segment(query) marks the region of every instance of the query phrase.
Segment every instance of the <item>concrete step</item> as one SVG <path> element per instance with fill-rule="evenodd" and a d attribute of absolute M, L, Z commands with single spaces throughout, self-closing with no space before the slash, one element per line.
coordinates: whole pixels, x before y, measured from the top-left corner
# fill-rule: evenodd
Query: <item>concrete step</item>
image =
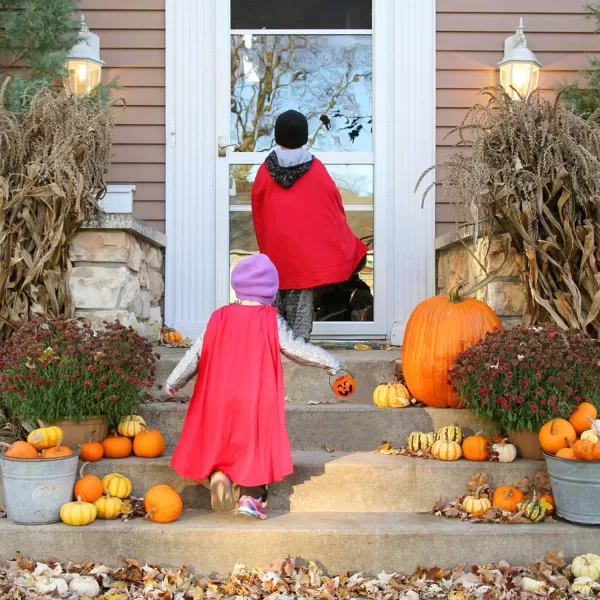
<path fill-rule="evenodd" d="M 472 412 L 464 409 L 435 409 L 416 407 L 400 409 L 380 409 L 372 405 L 345 404 L 306 406 L 286 404 L 288 430 L 293 451 L 332 450 L 346 452 L 375 450 L 384 439 L 398 446 L 404 445 L 411 431 L 433 431 L 445 425 L 456 424 L 470 431 L 494 432 L 493 426 L 474 416 Z M 169 402 L 145 404 L 139 411 L 150 426 L 159 428 L 164 435 L 168 448 L 173 449 L 179 437 L 187 409 L 187 404 Z"/>
<path fill-rule="evenodd" d="M 422 514 L 301 513 L 273 514 L 264 522 L 245 520 L 239 517 L 201 512 L 186 511 L 176 523 L 161 525 L 139 519 L 124 523 L 120 521 L 98 521 L 86 527 L 74 528 L 61 524 L 42 526 L 17 526 L 4 519 L 0 521 L 0 557 L 11 558 L 19 551 L 38 560 L 56 559 L 77 562 L 85 559 L 117 567 L 120 555 L 147 563 L 173 566 L 188 565 L 197 573 L 228 575 L 236 564 L 241 563 L 249 567 L 263 567 L 289 556 L 313 560 L 333 574 L 349 571 L 361 571 L 372 574 L 383 572 L 413 572 L 416 565 L 451 568 L 459 564 L 481 564 L 506 560 L 510 563 L 525 565 L 551 551 L 564 552 L 568 561 L 583 553 L 600 553 L 600 537 L 596 528 L 577 526 L 561 522 L 525 525 L 474 524 Z"/>
<path fill-rule="evenodd" d="M 394 375 L 395 360 L 399 358 L 399 353 L 379 350 L 368 351 L 334 350 L 333 352 L 340 360 L 344 368 L 351 372 L 357 382 L 357 392 L 347 400 L 352 403 L 371 403 L 374 388 L 380 383 L 391 380 L 395 380 Z M 330 400 L 334 397 L 329 384 L 329 377 L 323 369 L 301 367 L 284 358 L 285 391 L 294 403 L 304 403 L 308 400 L 316 400 L 321 401 Z M 160 348 L 159 353 L 161 358 L 157 365 L 156 384 L 162 386 L 169 375 L 186 351 L 180 349 Z M 181 397 L 189 397 L 193 390 L 194 381 L 180 391 Z"/>
<path fill-rule="evenodd" d="M 519 460 L 508 464 L 471 462 L 462 460 L 450 463 L 399 456 L 386 456 L 373 453 L 357 453 L 295 452 L 294 457 L 294 474 L 282 482 L 269 486 L 269 508 L 276 512 L 429 512 L 440 497 L 449 500 L 465 493 L 467 483 L 472 476 L 481 472 L 487 473 L 492 486 L 511 484 L 519 478 L 545 469 L 545 462 Z M 134 497 L 142 497 L 152 485 L 169 484 L 181 494 L 186 509 L 210 510 L 209 492 L 202 484 L 179 477 L 170 466 L 170 455 L 155 459 L 143 459 L 135 457 L 118 460 L 106 459 L 87 466 L 86 473 L 94 473 L 101 476 L 117 471 L 132 480 Z"/>

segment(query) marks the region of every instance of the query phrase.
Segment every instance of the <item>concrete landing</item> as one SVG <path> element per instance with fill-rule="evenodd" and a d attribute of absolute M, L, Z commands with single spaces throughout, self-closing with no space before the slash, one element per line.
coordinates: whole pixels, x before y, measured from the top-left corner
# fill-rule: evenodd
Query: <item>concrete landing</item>
<path fill-rule="evenodd" d="M 126 523 L 119 521 L 98 521 L 84 528 L 72 528 L 62 524 L 26 527 L 14 525 L 3 519 L 0 523 L 0 557 L 14 557 L 17 551 L 40 560 L 55 558 L 65 561 L 91 560 L 117 567 L 120 555 L 143 562 L 168 566 L 189 565 L 196 573 L 228 575 L 238 562 L 250 567 L 263 567 L 288 556 L 314 560 L 329 572 L 360 571 L 372 574 L 383 572 L 412 572 L 417 565 L 451 568 L 462 563 L 469 565 L 505 560 L 512 564 L 526 564 L 550 551 L 565 553 L 567 561 L 582 553 L 600 553 L 600 536 L 597 528 L 576 526 L 565 523 L 520 525 L 473 524 L 421 514 L 302 513 L 274 514 L 264 522 L 248 521 L 234 516 L 188 511 L 176 523 L 161 525 L 139 519 Z"/>

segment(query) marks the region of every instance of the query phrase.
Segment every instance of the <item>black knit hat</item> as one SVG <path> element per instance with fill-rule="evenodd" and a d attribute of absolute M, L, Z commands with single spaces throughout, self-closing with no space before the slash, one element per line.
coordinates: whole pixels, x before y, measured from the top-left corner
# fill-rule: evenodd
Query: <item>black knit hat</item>
<path fill-rule="evenodd" d="M 305 145 L 308 140 L 308 123 L 306 117 L 298 111 L 290 110 L 283 113 L 277 118 L 275 126 L 275 140 L 278 145 L 288 149 L 296 149 Z"/>

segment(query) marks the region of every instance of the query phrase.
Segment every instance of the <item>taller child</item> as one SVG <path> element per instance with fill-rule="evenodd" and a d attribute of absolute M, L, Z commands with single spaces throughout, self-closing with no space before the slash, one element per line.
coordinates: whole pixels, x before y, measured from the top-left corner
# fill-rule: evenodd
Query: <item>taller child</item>
<path fill-rule="evenodd" d="M 353 233 L 348 225 L 340 194 L 333 180 L 322 163 L 304 148 L 308 140 L 308 122 L 302 113 L 291 110 L 279 115 L 275 127 L 275 140 L 279 148 L 268 155 L 264 164 L 259 168 L 252 191 L 252 212 L 255 231 L 260 252 L 269 256 L 278 270 L 280 283 L 275 305 L 296 336 L 308 341 L 312 331 L 314 287 L 346 281 L 364 265 L 367 248 Z"/>

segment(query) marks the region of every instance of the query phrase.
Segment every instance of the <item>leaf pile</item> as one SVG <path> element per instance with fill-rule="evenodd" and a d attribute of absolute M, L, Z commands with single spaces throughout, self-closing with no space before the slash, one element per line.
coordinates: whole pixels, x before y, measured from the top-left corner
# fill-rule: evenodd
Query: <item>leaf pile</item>
<path fill-rule="evenodd" d="M 0 89 L 0 343 L 33 316 L 73 317 L 75 308 L 68 286 L 70 267 L 68 253 L 70 242 L 77 228 L 85 218 L 98 209 L 98 202 L 106 190 L 105 177 L 110 161 L 114 124 L 111 104 L 100 106 L 90 97 L 68 96 L 63 92 L 41 89 L 33 96 L 29 108 L 23 113 L 14 112 L 8 106 L 6 96 L 9 78 Z"/>
<path fill-rule="evenodd" d="M 417 187 L 432 170 L 437 169 L 438 180 L 425 189 L 424 198 L 439 182 L 443 195 L 456 205 L 458 221 L 470 214 L 474 223 L 475 243 L 480 227 L 489 240 L 497 233 L 507 233 L 517 254 L 519 270 L 526 284 L 527 303 L 524 316 L 524 326 L 535 325 L 541 322 L 555 322 L 562 330 L 573 329 L 588 333 L 597 339 L 600 334 L 600 110 L 585 120 L 573 112 L 558 96 L 555 102 L 546 101 L 538 91 L 516 103 L 501 87 L 482 89 L 482 95 L 488 100 L 471 107 L 461 125 L 452 131 L 460 136 L 459 147 L 469 148 L 470 155 L 457 152 L 444 163 L 430 168 L 422 175 Z"/>
<path fill-rule="evenodd" d="M 432 507 L 432 512 L 437 516 L 457 519 L 474 523 L 526 524 L 533 524 L 530 520 L 523 516 L 522 511 L 509 511 L 493 506 L 482 517 L 475 517 L 467 512 L 462 506 L 463 501 L 467 495 L 478 493 L 479 497 L 486 497 L 491 500 L 493 492 L 490 488 L 488 482 L 488 477 L 484 472 L 476 475 L 468 482 L 467 493 L 446 504 L 442 499 Z M 531 499 L 535 496 L 539 498 L 542 494 L 550 494 L 551 490 L 548 472 L 540 472 L 530 476 L 525 476 L 512 484 L 525 495 L 525 499 Z M 554 522 L 553 516 L 546 516 L 541 522 Z"/>
<path fill-rule="evenodd" d="M 249 569 L 238 564 L 229 578 L 224 580 L 193 576 L 187 567 L 175 568 L 163 568 L 120 557 L 123 566 L 117 569 L 90 562 L 79 565 L 69 564 L 65 566 L 55 562 L 36 563 L 18 554 L 16 560 L 0 560 L 0 592 L 3 598 L 37 600 L 43 598 L 55 598 L 59 595 L 54 592 L 44 596 L 35 591 L 38 582 L 56 582 L 61 580 L 69 584 L 78 578 L 93 578 L 98 584 L 101 593 L 96 598 L 104 600 L 132 600 L 139 599 L 174 600 L 218 600 L 235 597 L 276 600 L 292 600 L 296 598 L 309 598 L 326 600 L 360 598 L 372 600 L 423 600 L 432 599 L 465 600 L 475 599 L 490 600 L 527 600 L 535 598 L 554 600 L 582 598 L 571 590 L 572 575 L 562 554 L 548 553 L 545 558 L 535 561 L 527 568 L 509 565 L 506 561 L 486 565 L 460 566 L 453 569 L 432 568 L 426 569 L 418 567 L 412 574 L 384 573 L 371 577 L 358 573 L 342 573 L 334 577 L 328 576 L 313 563 L 300 566 L 290 559 L 281 561 L 267 569 Z M 67 600 L 78 600 L 80 596 L 73 592 L 68 592 L 61 597 Z M 593 591 L 597 592 L 598 585 L 593 583 Z"/>
<path fill-rule="evenodd" d="M 425 450 L 413 451 L 404 447 L 398 448 L 394 448 L 390 442 L 384 441 L 375 451 L 375 453 L 393 456 L 408 456 L 416 458 L 430 459 L 434 459 L 430 450 Z"/>

